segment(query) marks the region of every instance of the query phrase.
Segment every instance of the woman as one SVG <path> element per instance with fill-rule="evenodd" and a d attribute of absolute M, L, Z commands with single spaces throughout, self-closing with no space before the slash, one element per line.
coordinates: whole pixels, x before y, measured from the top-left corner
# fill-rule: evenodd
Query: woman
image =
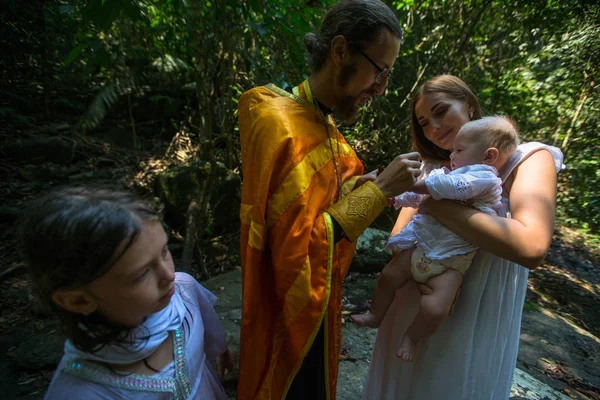
<path fill-rule="evenodd" d="M 452 231 L 480 248 L 464 278 L 464 284 L 452 313 L 435 335 L 420 344 L 412 364 L 403 361 L 395 356 L 403 333 L 416 314 L 420 295 L 414 284 L 407 285 L 398 292 L 379 330 L 363 395 L 363 399 L 469 399 L 508 399 L 517 356 L 522 310 L 526 292 L 528 272 L 539 265 L 550 246 L 554 223 L 556 191 L 556 174 L 562 166 L 562 153 L 558 149 L 538 143 L 522 144 L 500 172 L 503 183 L 503 207 L 498 217 L 488 215 L 454 201 L 428 199 L 422 207 Z M 456 134 L 463 124 L 470 120 L 481 118 L 481 109 L 477 99 L 464 82 L 454 76 L 444 75 L 432 79 L 419 88 L 413 97 L 412 108 L 413 145 L 425 160 L 425 172 L 443 165 L 449 166 L 449 157 Z M 400 231 L 417 211 L 413 209 L 402 209 L 391 235 Z"/>

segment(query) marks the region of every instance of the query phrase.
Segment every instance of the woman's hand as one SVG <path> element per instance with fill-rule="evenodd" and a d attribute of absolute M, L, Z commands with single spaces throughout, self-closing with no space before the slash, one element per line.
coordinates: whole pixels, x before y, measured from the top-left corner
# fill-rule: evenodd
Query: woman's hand
<path fill-rule="evenodd" d="M 217 365 L 219 377 L 222 379 L 227 374 L 233 370 L 234 366 L 233 358 L 231 354 L 228 348 L 224 353 L 217 357 Z"/>

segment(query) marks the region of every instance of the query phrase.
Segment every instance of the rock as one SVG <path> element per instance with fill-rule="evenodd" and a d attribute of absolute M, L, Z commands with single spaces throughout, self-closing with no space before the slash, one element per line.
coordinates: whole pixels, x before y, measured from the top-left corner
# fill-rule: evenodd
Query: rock
<path fill-rule="evenodd" d="M 226 319 L 230 317 L 237 320 L 241 314 L 241 307 L 242 299 L 241 295 L 242 287 L 242 282 L 241 271 L 236 270 L 231 272 L 225 273 L 203 282 L 201 282 L 204 287 L 212 292 L 218 297 L 218 301 L 215 307 L 216 311 L 220 314 L 222 318 Z M 236 314 L 237 310 L 239 310 L 239 314 Z M 233 310 L 234 312 L 230 314 Z"/>
<path fill-rule="evenodd" d="M 380 272 L 391 258 L 391 252 L 384 248 L 389 238 L 389 232 L 372 228 L 367 228 L 363 234 L 359 237 L 355 256 L 350 266 L 350 271 L 362 273 L 367 273 Z"/>
<path fill-rule="evenodd" d="M 57 131 L 66 130 L 70 129 L 70 125 L 67 123 L 64 123 L 60 124 L 56 124 L 55 127 Z"/>
<path fill-rule="evenodd" d="M 399 210 L 397 210 L 393 207 L 386 207 L 373 222 L 369 227 L 383 230 L 389 233 L 393 228 L 396 222 L 397 218 L 399 214 Z"/>
<path fill-rule="evenodd" d="M 223 169 L 224 175 L 216 180 L 213 186 L 211 201 L 212 219 L 211 225 L 216 231 L 225 230 L 230 230 L 232 226 L 239 225 L 239 214 L 241 198 L 241 186 L 242 184 L 240 175 L 231 171 Z"/>
<path fill-rule="evenodd" d="M 98 157 L 95 163 L 96 168 L 99 168 L 112 167 L 116 165 L 116 161 L 113 159 L 106 157 Z"/>
<path fill-rule="evenodd" d="M 165 203 L 167 213 L 176 213 L 184 216 L 190 203 L 197 189 L 201 187 L 208 174 L 208 164 L 194 164 L 192 165 L 170 168 L 156 175 L 153 184 L 155 196 Z"/>
<path fill-rule="evenodd" d="M 1 150 L 4 157 L 10 160 L 15 161 L 25 162 L 33 164 L 39 164 L 47 162 L 64 165 L 74 160 L 75 156 L 75 143 L 58 137 L 38 137 L 21 140 L 18 140 L 8 144 Z"/>
<path fill-rule="evenodd" d="M 39 130 L 40 132 L 54 134 L 58 133 L 60 131 L 69 130 L 71 126 L 67 123 L 53 123 L 48 125 L 40 127 Z"/>
<path fill-rule="evenodd" d="M 225 318 L 234 322 L 239 323 L 241 320 L 242 310 L 241 308 L 237 308 L 239 309 L 232 310 L 227 313 L 225 317 Z"/>
<path fill-rule="evenodd" d="M 231 272 L 225 273 L 201 283 L 205 287 L 218 297 L 218 301 L 215 307 L 226 335 L 228 346 L 233 356 L 236 361 L 234 371 L 226 376 L 223 385 L 228 393 L 235 393 L 239 365 L 237 361 L 239 357 L 240 329 L 241 315 L 241 292 L 242 288 L 241 271 L 236 270 Z"/>
<path fill-rule="evenodd" d="M 168 120 L 178 116 L 185 104 L 179 88 L 173 86 L 171 87 L 162 87 L 157 89 L 152 92 L 136 98 L 133 105 L 133 116 L 136 121 L 147 121 Z M 161 123 L 153 125 L 160 127 Z M 142 135 L 145 132 L 140 131 Z"/>
<path fill-rule="evenodd" d="M 353 400 L 361 398 L 364 384 L 368 371 L 369 363 L 377 331 L 373 329 L 363 329 L 357 328 L 351 323 L 347 322 L 342 325 L 342 357 L 340 361 L 337 389 L 339 400 Z M 218 302 L 215 307 L 226 335 L 228 346 L 235 360 L 239 358 L 241 304 L 241 271 L 235 271 L 222 274 L 201 284 L 218 297 Z M 510 399 L 515 400 L 530 399 L 541 400 L 546 399 L 563 400 L 568 398 L 520 369 L 516 369 Z M 352 304 L 362 304 L 370 297 L 377 280 L 371 277 L 359 277 L 358 279 L 345 283 L 343 289 L 343 294 Z M 229 394 L 235 393 L 235 385 L 239 366 L 237 360 L 234 372 L 226 377 L 223 384 Z"/>
<path fill-rule="evenodd" d="M 56 366 L 62 356 L 64 347 L 64 339 L 59 335 L 36 334 L 28 336 L 30 337 L 18 346 L 14 353 L 14 362 L 20 367 L 29 369 L 38 370 L 44 368 Z"/>
<path fill-rule="evenodd" d="M 569 397 L 555 390 L 549 386 L 541 382 L 525 372 L 519 369 L 516 369 L 514 374 L 510 400 L 519 400 L 523 399 L 532 400 L 568 400 Z"/>
<path fill-rule="evenodd" d="M 67 174 L 59 168 L 57 165 L 48 163 L 44 165 L 40 166 L 27 165 L 19 170 L 20 175 L 26 180 L 30 182 L 39 181 L 50 181 L 56 179 L 64 178 Z"/>
<path fill-rule="evenodd" d="M 180 226 L 184 224 L 188 206 L 198 191 L 202 189 L 205 180 L 208 179 L 209 167 L 208 163 L 198 163 L 190 165 L 177 167 L 169 169 L 157 175 L 154 182 L 154 194 L 165 203 L 166 218 L 169 223 Z M 231 226 L 239 224 L 239 211 L 241 196 L 241 180 L 238 174 L 228 170 L 223 164 L 217 164 L 216 178 L 213 183 L 206 224 L 213 234 L 230 230 Z"/>

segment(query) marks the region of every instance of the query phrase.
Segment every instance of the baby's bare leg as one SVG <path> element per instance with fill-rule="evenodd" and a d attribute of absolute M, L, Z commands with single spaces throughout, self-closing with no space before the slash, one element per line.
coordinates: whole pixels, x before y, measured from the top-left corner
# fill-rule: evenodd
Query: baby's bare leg
<path fill-rule="evenodd" d="M 463 275 L 455 269 L 449 269 L 449 270 L 437 276 L 432 277 L 427 281 L 427 285 L 433 290 L 432 294 L 422 296 L 420 302 L 420 309 L 413 322 L 407 330 L 402 340 L 397 356 L 406 361 L 412 361 L 412 356 L 419 341 L 430 336 L 435 333 L 447 316 L 452 305 L 456 293 L 463 281 Z"/>
<path fill-rule="evenodd" d="M 405 285 L 411 278 L 411 258 L 414 248 L 399 253 L 385 266 L 380 275 L 375 289 L 373 294 L 370 313 L 351 316 L 354 322 L 358 327 L 370 327 L 375 328 L 379 327 L 388 309 L 394 298 L 396 290 Z"/>

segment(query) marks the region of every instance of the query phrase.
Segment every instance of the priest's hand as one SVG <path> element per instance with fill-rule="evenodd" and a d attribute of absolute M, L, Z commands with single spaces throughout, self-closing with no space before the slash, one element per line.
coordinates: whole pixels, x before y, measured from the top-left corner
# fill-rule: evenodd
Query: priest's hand
<path fill-rule="evenodd" d="M 373 182 L 374 181 L 375 181 L 378 175 L 383 169 L 384 168 L 379 168 L 379 169 L 371 171 L 370 173 L 360 176 L 357 180 L 353 189 L 356 189 L 365 183 L 369 181 Z"/>
<path fill-rule="evenodd" d="M 421 159 L 419 153 L 413 152 L 411 153 L 403 154 L 396 157 L 377 177 L 373 182 L 382 192 L 386 197 L 391 198 L 403 193 L 412 187 L 415 183 L 417 178 L 421 173 Z"/>

